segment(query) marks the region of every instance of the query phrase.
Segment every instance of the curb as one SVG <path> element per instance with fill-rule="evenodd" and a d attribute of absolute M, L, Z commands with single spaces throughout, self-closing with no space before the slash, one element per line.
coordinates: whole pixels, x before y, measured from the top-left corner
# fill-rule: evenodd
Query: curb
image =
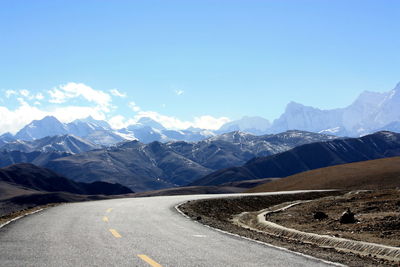
<path fill-rule="evenodd" d="M 6 222 L 0 225 L 0 229 L 9 224 L 12 222 L 16 221 L 26 216 L 34 214 L 44 210 L 46 208 L 42 208 L 37 210 L 21 215 Z"/>
<path fill-rule="evenodd" d="M 175 210 L 184 217 L 194 222 L 211 229 L 218 232 L 232 236 L 236 237 L 263 245 L 267 247 L 276 249 L 290 253 L 304 257 L 318 262 L 322 262 L 334 266 L 342 266 L 340 267 L 347 266 L 340 263 L 330 261 L 314 257 L 300 252 L 289 250 L 289 249 L 277 246 L 264 242 L 257 240 L 256 240 L 243 236 L 229 232 L 216 228 L 210 226 L 199 222 L 194 220 L 188 216 L 179 209 L 180 206 L 188 202 L 189 201 L 185 201 L 183 202 L 178 204 L 174 206 Z"/>
<path fill-rule="evenodd" d="M 293 203 L 277 210 L 262 211 L 250 213 L 243 213 L 237 216 L 236 223 L 243 227 L 249 228 L 260 232 L 264 232 L 273 235 L 316 245 L 322 247 L 335 249 L 339 251 L 350 252 L 365 256 L 375 256 L 375 257 L 391 261 L 400 262 L 400 248 L 383 245 L 379 244 L 353 240 L 325 235 L 321 235 L 313 233 L 304 232 L 294 229 L 285 227 L 281 225 L 265 220 L 265 215 L 289 208 L 300 203 Z"/>

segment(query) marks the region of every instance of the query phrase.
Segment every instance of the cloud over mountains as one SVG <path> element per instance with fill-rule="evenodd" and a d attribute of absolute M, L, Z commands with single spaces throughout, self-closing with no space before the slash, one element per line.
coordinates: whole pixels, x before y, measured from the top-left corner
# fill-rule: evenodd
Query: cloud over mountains
<path fill-rule="evenodd" d="M 25 125 L 34 120 L 39 120 L 46 116 L 54 116 L 63 122 L 69 122 L 90 116 L 99 120 L 106 120 L 114 129 L 122 128 L 134 123 L 144 117 L 150 118 L 160 123 L 167 128 L 179 130 L 191 127 L 215 130 L 231 119 L 224 117 L 217 118 L 207 114 L 195 117 L 191 120 L 182 120 L 174 116 L 162 114 L 156 111 L 149 110 L 145 110 L 135 103 L 134 99 L 127 93 L 115 88 L 107 90 L 97 90 L 83 83 L 71 82 L 59 85 L 49 89 L 35 92 L 24 89 L 17 90 L 11 89 L 3 90 L 0 105 L 0 133 L 8 132 L 15 133 Z M 184 90 L 180 90 L 178 95 L 182 95 Z"/>

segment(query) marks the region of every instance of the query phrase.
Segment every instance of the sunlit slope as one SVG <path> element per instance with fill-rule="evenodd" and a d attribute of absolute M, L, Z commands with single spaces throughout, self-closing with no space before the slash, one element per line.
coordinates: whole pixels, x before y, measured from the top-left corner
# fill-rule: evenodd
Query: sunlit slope
<path fill-rule="evenodd" d="M 308 190 L 321 189 L 379 189 L 400 187 L 400 157 L 387 158 L 340 165 L 317 169 L 300 173 L 267 183 L 253 188 L 246 192 L 264 192 L 290 190 L 295 190 L 308 189 Z"/>

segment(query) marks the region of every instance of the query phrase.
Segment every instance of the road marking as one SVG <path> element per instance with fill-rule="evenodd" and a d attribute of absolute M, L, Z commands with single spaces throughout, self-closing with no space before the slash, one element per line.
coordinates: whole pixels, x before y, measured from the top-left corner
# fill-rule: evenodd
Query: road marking
<path fill-rule="evenodd" d="M 193 237 L 203 238 L 207 236 L 205 235 L 193 235 Z"/>
<path fill-rule="evenodd" d="M 140 255 L 136 255 L 144 261 L 146 262 L 150 265 L 154 267 L 161 267 L 163 266 L 153 260 L 147 256 L 143 254 L 138 254 Z"/>
<path fill-rule="evenodd" d="M 105 211 L 108 213 L 110 213 L 113 209 L 114 208 L 109 208 Z"/>
<path fill-rule="evenodd" d="M 109 221 L 108 217 L 104 216 L 102 220 L 105 222 L 108 222 Z"/>
<path fill-rule="evenodd" d="M 121 238 L 122 236 L 114 229 L 109 229 L 109 230 L 115 238 Z"/>

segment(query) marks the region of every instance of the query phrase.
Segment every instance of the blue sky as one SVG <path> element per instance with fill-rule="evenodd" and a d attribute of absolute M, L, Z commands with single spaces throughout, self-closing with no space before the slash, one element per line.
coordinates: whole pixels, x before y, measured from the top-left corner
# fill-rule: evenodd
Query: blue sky
<path fill-rule="evenodd" d="M 389 91 L 400 81 L 400 18 L 400 1 L 394 0 L 334 0 L 290 0 L 162 1 L 114 1 L 0 0 L 0 115 L 2 122 L 0 132 L 7 130 L 13 131 L 27 121 L 48 114 L 54 114 L 66 121 L 89 114 L 111 121 L 115 126 L 127 124 L 140 116 L 149 115 L 170 126 L 181 128 L 191 125 L 211 128 L 230 119 L 237 119 L 245 115 L 260 116 L 273 120 L 281 114 L 288 102 L 294 101 L 324 109 L 343 107 L 350 104 L 362 91 Z"/>

